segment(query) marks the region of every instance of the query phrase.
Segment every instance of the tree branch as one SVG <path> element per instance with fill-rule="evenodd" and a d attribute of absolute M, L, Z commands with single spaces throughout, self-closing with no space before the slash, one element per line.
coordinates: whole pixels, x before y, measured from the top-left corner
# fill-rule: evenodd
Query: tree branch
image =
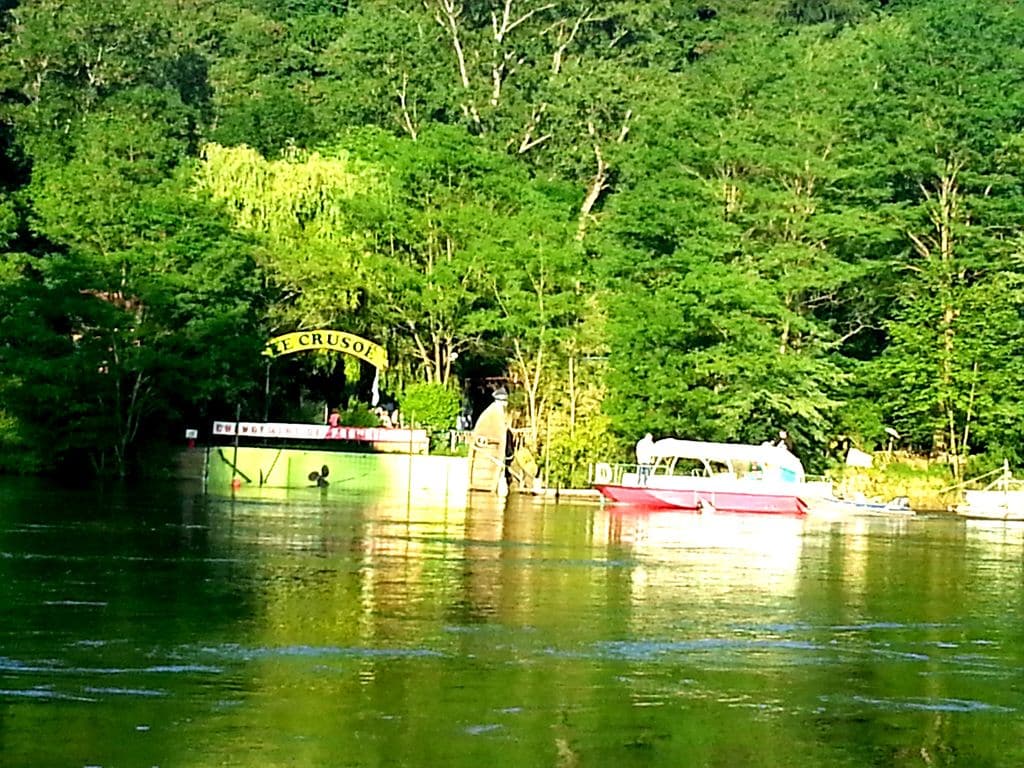
<path fill-rule="evenodd" d="M 587 7 L 575 20 L 567 37 L 563 37 L 566 24 L 565 20 L 560 21 L 556 26 L 559 28 L 558 39 L 558 44 L 552 56 L 552 63 L 551 70 L 553 75 L 560 74 L 564 59 L 565 53 L 574 40 L 580 29 L 584 23 L 589 23 L 595 20 L 591 13 L 592 9 Z"/>
<path fill-rule="evenodd" d="M 523 137 L 518 148 L 518 154 L 523 154 L 547 140 L 551 138 L 551 134 L 547 134 L 534 138 L 534 131 L 536 131 L 547 107 L 547 103 L 542 103 L 538 108 L 533 110 L 532 115 L 524 131 Z"/>
<path fill-rule="evenodd" d="M 469 89 L 470 85 L 464 52 L 458 30 L 458 18 L 461 14 L 463 9 L 461 5 L 457 5 L 455 0 L 435 0 L 440 10 L 433 16 L 441 27 L 450 33 L 453 47 L 457 60 L 461 83 L 464 89 Z M 443 19 L 441 13 L 445 14 Z"/>
<path fill-rule="evenodd" d="M 407 102 L 408 73 L 403 70 L 401 90 L 397 93 L 402 113 L 402 123 L 403 127 L 409 134 L 413 141 L 417 140 L 418 134 L 409 112 Z"/>
<path fill-rule="evenodd" d="M 593 121 L 588 121 L 588 132 L 594 140 L 593 148 L 597 165 L 597 169 L 588 186 L 587 192 L 580 208 L 578 228 L 576 238 L 579 242 L 584 239 L 588 222 L 593 210 L 603 191 L 607 188 L 608 166 L 603 156 L 601 147 Z M 632 116 L 632 110 L 627 110 L 625 115 L 616 140 L 617 143 L 623 143 L 628 135 L 629 131 L 629 122 Z"/>

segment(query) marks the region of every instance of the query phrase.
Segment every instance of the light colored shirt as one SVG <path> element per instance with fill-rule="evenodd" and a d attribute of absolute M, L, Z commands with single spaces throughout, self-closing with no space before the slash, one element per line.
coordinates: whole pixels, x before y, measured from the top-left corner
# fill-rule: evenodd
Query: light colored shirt
<path fill-rule="evenodd" d="M 636 443 L 636 454 L 637 464 L 646 465 L 653 463 L 654 455 L 654 441 L 652 437 L 646 436 Z"/>

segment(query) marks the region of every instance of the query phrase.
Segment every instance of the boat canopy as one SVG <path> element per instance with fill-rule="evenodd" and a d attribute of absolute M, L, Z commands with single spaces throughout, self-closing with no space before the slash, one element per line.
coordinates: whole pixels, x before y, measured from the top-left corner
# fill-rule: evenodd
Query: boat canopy
<path fill-rule="evenodd" d="M 798 481 L 804 481 L 804 470 L 801 461 L 784 446 L 767 443 L 757 445 L 695 441 L 672 438 L 665 438 L 655 442 L 651 450 L 652 459 L 670 462 L 680 459 L 698 460 L 707 463 L 712 462 L 729 465 L 738 464 L 760 465 L 766 469 L 776 469 Z"/>

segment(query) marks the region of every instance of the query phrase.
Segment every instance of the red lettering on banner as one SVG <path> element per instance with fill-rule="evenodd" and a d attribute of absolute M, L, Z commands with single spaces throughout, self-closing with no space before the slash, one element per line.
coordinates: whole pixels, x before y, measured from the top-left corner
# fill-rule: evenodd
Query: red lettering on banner
<path fill-rule="evenodd" d="M 212 434 L 229 436 L 236 434 L 252 437 L 305 439 L 318 440 L 343 440 L 387 444 L 401 444 L 420 443 L 427 439 L 426 430 L 379 428 L 331 427 L 324 425 L 246 422 L 217 421 L 213 423 Z"/>

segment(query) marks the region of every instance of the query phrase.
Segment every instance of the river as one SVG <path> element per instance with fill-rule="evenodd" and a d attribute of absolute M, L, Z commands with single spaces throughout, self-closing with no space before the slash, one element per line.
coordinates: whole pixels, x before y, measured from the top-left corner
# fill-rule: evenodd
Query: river
<path fill-rule="evenodd" d="M 66 490 L 36 481 L 1 481 L 0 486 L 0 766 L 81 766 L 487 766 L 971 766 L 1024 766 L 1024 527 L 953 520 L 861 518 L 838 522 L 750 516 L 612 512 L 593 504 L 483 501 L 467 510 L 410 505 L 406 499 L 354 498 L 332 488 L 207 498 L 189 486 L 150 486 L 128 490 Z"/>

